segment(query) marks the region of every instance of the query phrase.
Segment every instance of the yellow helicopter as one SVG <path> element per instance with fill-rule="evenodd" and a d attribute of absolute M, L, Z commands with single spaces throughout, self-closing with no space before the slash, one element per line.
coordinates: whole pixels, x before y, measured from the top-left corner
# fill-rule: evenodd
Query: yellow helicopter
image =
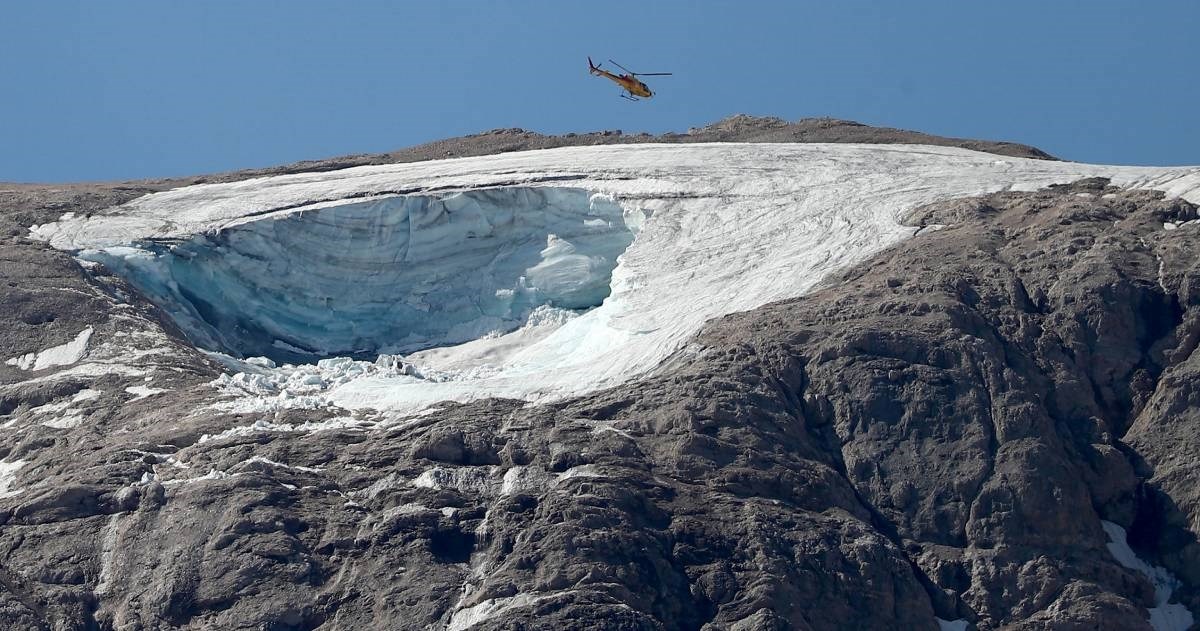
<path fill-rule="evenodd" d="M 638 101 L 637 97 L 650 98 L 653 94 L 646 84 L 638 79 L 639 76 L 662 76 L 669 75 L 673 73 L 634 73 L 611 59 L 608 61 L 629 74 L 617 75 L 609 72 L 594 64 L 589 56 L 588 58 L 590 74 L 605 77 L 617 83 L 625 91 L 620 96 L 632 101 Z"/>

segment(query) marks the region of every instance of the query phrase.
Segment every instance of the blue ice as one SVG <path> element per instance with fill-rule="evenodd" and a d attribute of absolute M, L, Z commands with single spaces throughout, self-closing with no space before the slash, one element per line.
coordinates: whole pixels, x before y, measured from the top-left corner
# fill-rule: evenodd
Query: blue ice
<path fill-rule="evenodd" d="M 434 195 L 391 196 L 267 218 L 175 243 L 146 242 L 80 253 L 81 258 L 105 263 L 164 309 L 197 346 L 243 356 L 264 356 L 283 361 L 312 361 L 321 356 L 403 353 L 459 343 L 519 328 L 534 308 L 543 304 L 572 310 L 599 306 L 609 294 L 612 269 L 635 236 L 624 221 L 621 207 L 610 199 L 578 188 L 508 187 Z"/>

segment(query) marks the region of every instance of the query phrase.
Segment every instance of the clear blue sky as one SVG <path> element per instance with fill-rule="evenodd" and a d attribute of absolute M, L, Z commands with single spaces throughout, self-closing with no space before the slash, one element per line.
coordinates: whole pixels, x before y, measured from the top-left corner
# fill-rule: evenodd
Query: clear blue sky
<path fill-rule="evenodd" d="M 939 134 L 1030 143 L 1069 160 L 1124 164 L 1200 164 L 1200 0 L 1157 1 L 973 0 L 786 1 L 393 1 L 145 0 L 89 1 L 21 0 L 0 11 L 0 181 L 80 181 L 197 174 L 353 153 L 378 152 L 499 127 L 519 127 L 547 133 L 620 129 L 630 132 L 682 131 L 736 113 L 797 118 L 827 116 Z M 617 98 L 616 86 L 586 74 L 586 56 L 615 59 L 638 72 L 673 71 L 675 76 L 647 79 L 657 93 L 653 101 L 632 103 Z"/>

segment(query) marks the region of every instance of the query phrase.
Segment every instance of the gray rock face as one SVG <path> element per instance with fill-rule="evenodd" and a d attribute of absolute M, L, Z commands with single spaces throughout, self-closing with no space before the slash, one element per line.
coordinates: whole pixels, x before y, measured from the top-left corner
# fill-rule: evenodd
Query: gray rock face
<path fill-rule="evenodd" d="M 1162 229 L 1197 217 L 1192 204 L 1086 181 L 1033 193 L 1004 193 L 919 209 L 909 220 L 923 232 L 808 296 L 717 320 L 654 377 L 550 407 L 503 400 L 449 405 L 419 418 L 377 427 L 302 431 L 333 413 L 290 409 L 268 419 L 211 409 L 208 385 L 219 370 L 120 280 L 24 239 L 25 228 L 67 212 L 93 212 L 171 183 L 53 187 L 12 186 L 0 193 L 0 337 L 9 357 L 72 342 L 85 327 L 114 327 L 131 342 L 112 354 L 134 368 L 69 375 L 29 384 L 28 373 L 0 364 L 0 463 L 0 503 L 0 619 L 13 629 L 934 629 L 937 619 L 966 619 L 974 629 L 1145 629 L 1155 590 L 1145 578 L 1112 558 L 1100 519 L 1124 525 L 1137 552 L 1182 579 L 1176 597 L 1200 612 L 1199 407 L 1200 278 L 1197 223 Z M 695 133 L 704 138 L 755 140 L 774 134 L 869 133 L 836 121 L 789 123 L 734 118 Z M 543 141 L 506 131 L 446 144 L 487 152 L 513 136 L 521 149 Z M 77 414 L 78 426 L 45 426 L 45 405 Z M 256 432 L 225 432 L 259 422 Z"/>
<path fill-rule="evenodd" d="M 924 210 L 912 219 L 922 224 L 974 217 L 920 237 L 902 250 L 876 259 L 824 293 L 717 323 L 707 333 L 725 344 L 735 341 L 794 363 L 791 378 L 781 378 L 806 423 L 827 429 L 847 477 L 884 532 L 894 527 L 894 537 L 937 588 L 932 599 L 948 614 L 968 618 L 984 629 L 1010 625 L 1061 628 L 1133 628 L 1145 622 L 1121 595 L 1144 607 L 1148 588 L 1106 558 L 1099 518 L 1144 528 L 1143 541 L 1195 540 L 1181 524 L 1153 524 L 1144 514 L 1162 515 L 1145 497 L 1171 497 L 1127 438 L 1132 423 L 1147 418 L 1148 401 L 1179 396 L 1167 378 L 1194 349 L 1188 335 L 1188 304 L 1180 297 L 1195 274 L 1194 241 L 1184 232 L 1163 231 L 1162 222 L 1193 218 L 1194 206 L 1127 192 L 1103 199 L 1102 183 L 1085 182 L 1040 193 L 997 195 Z M 1167 459 L 1177 446 L 1160 443 L 1149 451 Z M 1187 258 L 1157 261 L 1174 250 Z M 1179 274 L 1159 276 L 1169 266 Z"/>

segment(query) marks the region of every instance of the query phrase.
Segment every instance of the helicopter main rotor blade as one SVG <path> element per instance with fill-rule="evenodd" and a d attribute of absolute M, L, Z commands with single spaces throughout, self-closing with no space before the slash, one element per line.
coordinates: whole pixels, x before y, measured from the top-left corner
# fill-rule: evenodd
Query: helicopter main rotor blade
<path fill-rule="evenodd" d="M 637 74 L 611 59 L 609 59 L 609 62 L 612 63 L 626 72 L 635 75 Z"/>
<path fill-rule="evenodd" d="M 632 71 L 611 59 L 608 60 L 615 65 L 631 75 L 636 76 L 661 76 L 670 75 L 674 73 L 637 73 Z"/>

